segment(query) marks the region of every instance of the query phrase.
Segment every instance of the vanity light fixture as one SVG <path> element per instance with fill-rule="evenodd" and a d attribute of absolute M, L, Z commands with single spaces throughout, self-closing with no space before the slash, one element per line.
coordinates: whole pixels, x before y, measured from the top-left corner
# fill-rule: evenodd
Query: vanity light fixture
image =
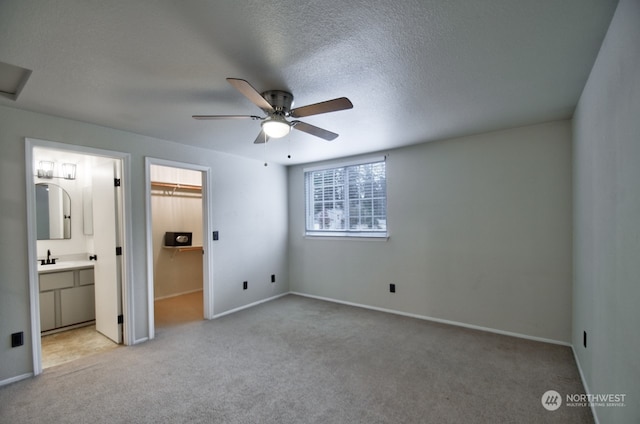
<path fill-rule="evenodd" d="M 63 163 L 62 166 L 62 175 L 64 179 L 73 180 L 75 180 L 76 170 L 76 164 L 70 163 Z"/>
<path fill-rule="evenodd" d="M 41 161 L 40 160 L 39 165 L 37 172 L 37 176 L 40 178 L 45 178 L 49 179 L 53 178 L 54 162 L 50 161 Z"/>
<path fill-rule="evenodd" d="M 37 177 L 45 179 L 60 178 L 71 180 L 76 180 L 76 164 L 72 163 L 62 163 L 59 167 L 62 175 L 55 175 L 54 171 L 56 167 L 56 163 L 52 161 L 40 161 L 38 166 L 37 173 Z"/>

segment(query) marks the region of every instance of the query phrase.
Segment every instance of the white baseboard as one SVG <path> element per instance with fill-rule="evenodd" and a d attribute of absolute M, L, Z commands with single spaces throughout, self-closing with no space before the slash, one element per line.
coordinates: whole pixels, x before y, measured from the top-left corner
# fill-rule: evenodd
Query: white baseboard
<path fill-rule="evenodd" d="M 519 338 L 570 347 L 573 346 L 569 343 L 562 341 L 523 334 L 470 324 L 460 322 L 437 318 L 378 307 L 350 302 L 336 299 L 318 296 L 297 292 L 290 292 L 290 294 L 326 301 L 367 309 L 388 313 L 429 321 L 466 328 Z"/>
<path fill-rule="evenodd" d="M 26 379 L 33 377 L 34 373 L 28 373 L 24 374 L 13 377 L 3 380 L 0 381 L 0 387 L 20 381 Z"/>
<path fill-rule="evenodd" d="M 591 394 L 591 390 L 590 390 L 586 380 L 573 344 L 571 347 L 575 362 L 577 366 L 582 383 L 585 390 L 585 394 Z M 590 406 L 591 410 L 594 420 L 595 424 L 599 424 L 599 420 L 596 411 L 595 407 L 592 403 Z"/>
<path fill-rule="evenodd" d="M 199 292 L 204 290 L 200 287 L 199 289 L 191 290 L 187 291 L 159 297 L 154 298 L 154 301 L 162 300 L 176 297 L 184 295 Z"/>
<path fill-rule="evenodd" d="M 290 294 L 290 292 L 286 292 L 277 295 L 248 304 L 243 306 L 226 311 L 219 314 L 214 314 L 212 319 L 216 319 L 236 312 L 256 306 L 263 303 L 271 301 Z"/>

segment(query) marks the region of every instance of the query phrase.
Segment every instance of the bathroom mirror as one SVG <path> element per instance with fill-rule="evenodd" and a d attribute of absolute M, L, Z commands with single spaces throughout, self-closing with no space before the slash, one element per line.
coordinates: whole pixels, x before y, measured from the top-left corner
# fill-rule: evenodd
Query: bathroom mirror
<path fill-rule="evenodd" d="M 57 185 L 48 183 L 36 183 L 36 205 L 37 227 L 37 240 L 71 239 L 71 202 L 69 194 L 61 187 Z"/>

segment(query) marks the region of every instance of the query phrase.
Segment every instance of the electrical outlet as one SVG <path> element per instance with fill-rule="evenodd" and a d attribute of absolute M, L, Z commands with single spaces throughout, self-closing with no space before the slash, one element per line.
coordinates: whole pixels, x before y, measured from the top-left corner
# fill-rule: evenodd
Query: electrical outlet
<path fill-rule="evenodd" d="M 396 292 L 396 288 L 395 283 L 394 285 L 393 283 L 389 285 L 389 290 L 391 293 L 395 293 Z"/>
<path fill-rule="evenodd" d="M 271 277 L 271 283 L 275 283 L 276 282 L 275 275 L 276 274 L 272 274 Z"/>
<path fill-rule="evenodd" d="M 23 345 L 24 343 L 24 336 L 23 332 L 17 332 L 19 333 L 15 333 L 11 334 L 11 347 L 18 347 Z"/>
<path fill-rule="evenodd" d="M 243 290 L 247 290 L 248 288 L 248 283 L 249 282 L 245 281 L 243 283 Z"/>

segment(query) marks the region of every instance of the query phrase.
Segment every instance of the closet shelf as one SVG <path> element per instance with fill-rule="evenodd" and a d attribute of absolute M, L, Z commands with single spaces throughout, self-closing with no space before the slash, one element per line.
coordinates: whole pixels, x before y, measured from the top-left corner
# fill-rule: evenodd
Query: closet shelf
<path fill-rule="evenodd" d="M 202 250 L 204 248 L 201 246 L 162 246 L 167 249 L 171 249 L 175 250 L 179 252 Z"/>
<path fill-rule="evenodd" d="M 172 250 L 173 251 L 172 255 L 172 259 L 177 253 L 183 252 L 198 251 L 203 252 L 203 247 L 201 246 L 164 246 L 163 244 L 163 248 Z"/>
<path fill-rule="evenodd" d="M 202 186 L 196 185 L 185 184 L 173 183 L 162 182 L 156 181 L 152 181 L 150 186 L 154 187 L 173 190 L 173 191 L 178 190 L 184 190 L 202 192 Z"/>

